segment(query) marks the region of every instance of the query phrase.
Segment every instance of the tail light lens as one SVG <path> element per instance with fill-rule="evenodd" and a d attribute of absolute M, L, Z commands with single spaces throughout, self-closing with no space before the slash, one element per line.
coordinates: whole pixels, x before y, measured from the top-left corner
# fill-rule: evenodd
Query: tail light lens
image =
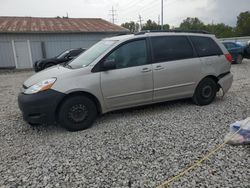
<path fill-rule="evenodd" d="M 228 62 L 232 63 L 232 58 L 231 54 L 225 54 L 225 56 L 228 61 Z"/>

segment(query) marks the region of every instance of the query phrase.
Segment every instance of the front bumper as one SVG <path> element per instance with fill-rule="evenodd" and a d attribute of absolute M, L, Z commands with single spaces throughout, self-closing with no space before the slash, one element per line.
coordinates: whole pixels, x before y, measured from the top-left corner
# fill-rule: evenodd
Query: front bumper
<path fill-rule="evenodd" d="M 218 83 L 221 87 L 223 91 L 224 95 L 227 91 L 228 93 L 228 91 L 232 85 L 233 79 L 233 75 L 230 73 L 226 74 L 226 75 L 219 79 Z"/>
<path fill-rule="evenodd" d="M 23 116 L 24 120 L 31 124 L 40 124 L 57 121 L 56 120 L 56 110 L 58 105 L 65 95 L 65 94 L 62 93 L 51 89 L 46 91 L 45 91 L 34 94 L 29 94 L 20 93 L 18 97 L 18 104 Z"/>

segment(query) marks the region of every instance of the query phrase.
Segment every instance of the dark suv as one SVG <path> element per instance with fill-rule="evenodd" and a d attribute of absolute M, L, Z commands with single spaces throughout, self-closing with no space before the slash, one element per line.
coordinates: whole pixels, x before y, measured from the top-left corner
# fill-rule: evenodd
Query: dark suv
<path fill-rule="evenodd" d="M 39 60 L 34 63 L 34 68 L 35 72 L 38 72 L 49 67 L 53 66 L 58 64 L 65 63 L 73 59 L 79 55 L 87 49 L 77 48 L 79 49 L 73 49 L 65 51 L 61 53 L 55 57 L 52 58 L 44 59 Z"/>

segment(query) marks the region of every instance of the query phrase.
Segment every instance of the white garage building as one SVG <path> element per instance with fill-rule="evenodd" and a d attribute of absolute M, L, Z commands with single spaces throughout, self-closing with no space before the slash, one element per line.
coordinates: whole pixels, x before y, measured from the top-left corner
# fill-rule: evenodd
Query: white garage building
<path fill-rule="evenodd" d="M 121 27 L 99 18 L 52 18 L 18 17 L 0 17 L 0 68 L 19 68 L 17 69 L 31 68 L 36 60 L 43 58 L 53 57 L 68 49 L 77 48 L 87 48 L 89 47 L 103 38 L 128 33 L 129 31 Z"/>

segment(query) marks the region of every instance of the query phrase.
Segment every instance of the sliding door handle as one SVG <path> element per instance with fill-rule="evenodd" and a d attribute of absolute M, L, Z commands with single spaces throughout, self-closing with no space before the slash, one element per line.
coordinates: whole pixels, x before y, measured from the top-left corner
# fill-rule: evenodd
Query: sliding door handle
<path fill-rule="evenodd" d="M 143 68 L 141 72 L 143 73 L 153 71 L 149 68 Z"/>
<path fill-rule="evenodd" d="M 156 66 L 154 70 L 163 70 L 165 68 L 159 65 L 157 66 Z"/>

